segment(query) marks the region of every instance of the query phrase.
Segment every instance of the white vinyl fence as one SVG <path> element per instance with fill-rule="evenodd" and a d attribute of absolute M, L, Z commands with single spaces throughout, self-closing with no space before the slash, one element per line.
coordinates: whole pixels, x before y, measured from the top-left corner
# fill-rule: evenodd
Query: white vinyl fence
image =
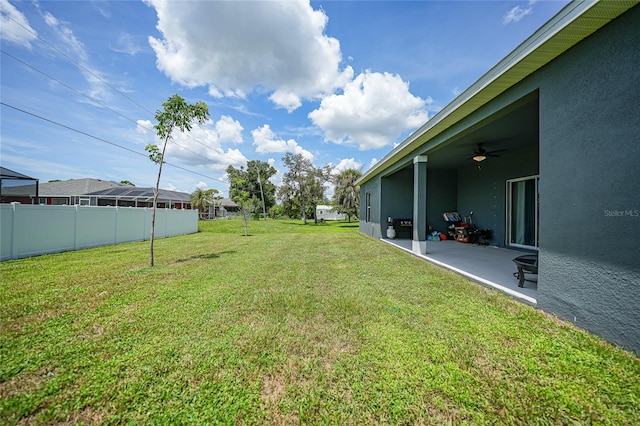
<path fill-rule="evenodd" d="M 61 252 L 134 241 L 150 240 L 152 208 L 77 206 L 31 205 L 13 203 L 0 205 L 0 261 L 22 258 L 51 253 Z M 156 209 L 155 238 L 160 238 L 198 232 L 198 210 Z"/>

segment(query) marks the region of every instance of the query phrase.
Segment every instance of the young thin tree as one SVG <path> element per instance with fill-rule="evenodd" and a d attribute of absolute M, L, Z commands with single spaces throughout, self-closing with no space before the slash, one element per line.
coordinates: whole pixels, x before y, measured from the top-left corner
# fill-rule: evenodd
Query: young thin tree
<path fill-rule="evenodd" d="M 154 245 L 155 223 L 159 186 L 167 143 L 173 136 L 173 131 L 177 129 L 183 132 L 190 131 L 194 121 L 203 124 L 207 119 L 209 115 L 208 108 L 204 102 L 200 101 L 194 104 L 189 104 L 181 97 L 176 94 L 172 96 L 166 101 L 162 103 L 164 109 L 162 111 L 158 110 L 155 116 L 157 123 L 154 127 L 156 130 L 158 138 L 162 141 L 162 150 L 155 144 L 149 144 L 144 148 L 149 153 L 149 157 L 154 163 L 159 164 L 156 184 L 154 189 L 150 244 L 150 266 L 154 266 Z"/>
<path fill-rule="evenodd" d="M 260 205 L 260 203 L 256 195 L 252 193 L 250 189 L 251 185 L 247 174 L 241 166 L 241 170 L 236 170 L 230 165 L 227 170 L 227 171 L 230 182 L 230 188 L 229 193 L 232 200 L 239 206 L 244 222 L 245 236 L 248 236 L 248 221 Z"/>
<path fill-rule="evenodd" d="M 346 214 L 350 223 L 352 215 L 353 216 L 357 217 L 359 206 L 359 186 L 355 184 L 362 174 L 358 169 L 346 169 L 333 176 L 333 180 L 335 184 L 334 203 L 338 206 L 337 211 Z"/>

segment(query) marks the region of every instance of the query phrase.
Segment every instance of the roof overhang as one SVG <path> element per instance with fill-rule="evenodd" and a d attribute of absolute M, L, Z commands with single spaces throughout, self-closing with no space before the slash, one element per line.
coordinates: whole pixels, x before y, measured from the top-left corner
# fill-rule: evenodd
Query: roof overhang
<path fill-rule="evenodd" d="M 0 179 L 15 180 L 28 180 L 37 181 L 38 179 L 27 176 L 4 167 L 0 167 Z"/>
<path fill-rule="evenodd" d="M 585 1 L 577 0 L 570 3 L 526 40 L 480 78 L 368 170 L 356 183 L 360 185 L 366 182 L 430 141 L 444 131 L 541 68 L 563 53 L 625 12 L 638 4 L 636 0 L 596 1 Z"/>

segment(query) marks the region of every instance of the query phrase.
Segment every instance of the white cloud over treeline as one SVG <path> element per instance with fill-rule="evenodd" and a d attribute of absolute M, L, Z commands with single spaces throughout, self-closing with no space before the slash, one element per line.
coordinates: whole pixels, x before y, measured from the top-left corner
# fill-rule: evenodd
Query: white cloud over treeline
<path fill-rule="evenodd" d="M 343 62 L 340 41 L 325 33 L 328 18 L 322 10 L 314 10 L 309 1 L 278 1 L 232 2 L 212 1 L 184 3 L 166 0 L 145 0 L 157 13 L 157 28 L 162 37 L 149 37 L 149 43 L 155 52 L 157 67 L 174 82 L 187 87 L 205 86 L 213 97 L 232 97 L 243 99 L 253 92 L 266 95 L 276 108 L 283 108 L 290 112 L 302 106 L 303 102 L 320 102 L 320 106 L 308 115 L 312 123 L 323 131 L 326 142 L 357 145 L 361 150 L 374 149 L 390 146 L 404 132 L 415 129 L 426 121 L 425 101 L 411 94 L 407 83 L 398 75 L 368 71 L 355 75 L 353 69 Z M 259 152 L 264 152 L 290 142 L 268 137 L 254 144 Z"/>

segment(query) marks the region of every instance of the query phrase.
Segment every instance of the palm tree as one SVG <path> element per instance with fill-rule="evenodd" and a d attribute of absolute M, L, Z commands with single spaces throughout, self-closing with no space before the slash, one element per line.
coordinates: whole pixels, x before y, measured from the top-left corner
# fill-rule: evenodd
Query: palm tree
<path fill-rule="evenodd" d="M 336 185 L 334 196 L 334 201 L 338 206 L 338 211 L 347 215 L 349 223 L 352 216 L 358 217 L 359 199 L 359 186 L 356 185 L 357 180 L 363 175 L 358 169 L 346 169 L 335 176 L 334 181 Z"/>
<path fill-rule="evenodd" d="M 220 192 L 216 189 L 210 189 L 204 190 L 198 187 L 190 196 L 190 201 L 193 208 L 197 208 L 199 211 L 199 215 L 200 219 L 206 218 L 210 206 L 214 204 L 216 199 L 215 194 Z"/>

